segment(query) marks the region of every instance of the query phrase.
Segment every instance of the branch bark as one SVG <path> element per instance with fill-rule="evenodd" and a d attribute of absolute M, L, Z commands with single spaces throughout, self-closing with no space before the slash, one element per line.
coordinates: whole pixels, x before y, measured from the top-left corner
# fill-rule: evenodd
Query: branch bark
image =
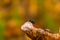
<path fill-rule="evenodd" d="M 36 28 L 32 26 L 34 25 L 29 22 L 27 22 L 21 27 L 25 28 L 21 30 L 27 35 L 27 36 L 33 40 L 60 40 L 60 35 L 58 34 L 53 34 L 40 28 Z M 26 24 L 27 24 L 27 25 L 26 26 Z M 29 26 L 28 27 L 28 25 L 29 25 Z M 30 27 L 30 25 L 31 25 L 31 26 Z M 25 30 L 24 31 L 24 29 L 25 29 Z"/>

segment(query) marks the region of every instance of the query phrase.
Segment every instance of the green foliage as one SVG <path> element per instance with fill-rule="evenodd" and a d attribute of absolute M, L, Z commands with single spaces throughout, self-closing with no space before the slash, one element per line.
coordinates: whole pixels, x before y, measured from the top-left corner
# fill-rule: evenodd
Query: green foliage
<path fill-rule="evenodd" d="M 18 24 L 22 24 L 22 19 L 20 13 L 19 13 L 17 8 L 14 8 L 14 12 L 12 14 L 12 18 L 16 20 L 17 24 L 18 26 Z"/>
<path fill-rule="evenodd" d="M 57 33 L 59 30 L 59 29 L 55 23 L 52 19 L 48 14 L 46 10 L 45 12 L 46 9 L 44 9 L 44 1 L 46 0 L 38 0 L 38 5 L 41 5 L 41 10 L 44 16 L 44 18 L 46 22 L 47 26 L 53 33 Z M 44 15 L 44 13 L 45 13 L 45 14 Z"/>
<path fill-rule="evenodd" d="M 46 23 L 49 29 L 54 33 L 58 33 L 59 29 L 55 23 L 52 19 L 48 14 L 47 12 L 44 17 L 44 18 L 46 21 Z"/>
<path fill-rule="evenodd" d="M 5 24 L 4 20 L 0 20 L 0 40 L 4 40 L 4 34 L 5 28 Z"/>
<path fill-rule="evenodd" d="M 42 5 L 43 3 L 44 5 L 44 0 L 38 0 L 38 3 Z"/>

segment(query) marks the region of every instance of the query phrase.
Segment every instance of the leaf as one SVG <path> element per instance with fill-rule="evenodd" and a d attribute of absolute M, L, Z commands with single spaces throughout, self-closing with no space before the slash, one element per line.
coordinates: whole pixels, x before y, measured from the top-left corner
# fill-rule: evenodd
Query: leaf
<path fill-rule="evenodd" d="M 44 2 L 44 0 L 38 0 L 38 3 L 42 5 Z"/>
<path fill-rule="evenodd" d="M 0 40 L 4 40 L 4 34 L 5 26 L 5 22 L 2 20 L 0 20 Z"/>
<path fill-rule="evenodd" d="M 19 12 L 18 13 L 18 8 L 14 8 L 14 10 L 12 14 L 12 18 L 16 20 L 18 26 L 20 24 L 21 25 L 23 21 L 22 22 L 22 18 Z"/>
<path fill-rule="evenodd" d="M 48 28 L 54 33 L 58 33 L 59 31 L 59 29 L 56 24 L 48 14 L 46 13 L 44 17 L 44 18 L 46 21 Z"/>

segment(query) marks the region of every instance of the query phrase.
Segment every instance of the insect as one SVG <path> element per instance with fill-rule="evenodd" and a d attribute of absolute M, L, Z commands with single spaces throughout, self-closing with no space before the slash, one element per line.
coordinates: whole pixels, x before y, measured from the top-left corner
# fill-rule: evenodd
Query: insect
<path fill-rule="evenodd" d="M 60 39 L 60 35 L 58 34 L 53 34 L 46 30 L 42 30 L 44 29 L 34 27 L 33 24 L 34 22 L 30 20 L 31 21 L 28 21 L 24 24 L 23 24 L 21 28 L 24 33 L 30 38 L 33 40 L 60 40 L 59 37 Z"/>

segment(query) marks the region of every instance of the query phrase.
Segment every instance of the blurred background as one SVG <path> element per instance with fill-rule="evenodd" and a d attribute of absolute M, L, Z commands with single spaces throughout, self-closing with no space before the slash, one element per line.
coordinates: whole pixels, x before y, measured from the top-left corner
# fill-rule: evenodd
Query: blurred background
<path fill-rule="evenodd" d="M 51 30 L 52 33 L 60 33 L 59 29 L 60 27 L 60 0 L 0 0 L 0 40 L 30 40 L 30 38 L 29 38 L 22 32 L 20 28 L 22 27 L 20 26 L 24 24 L 22 23 L 24 23 L 30 19 L 36 20 L 35 21 L 39 26 L 39 27 L 43 29 L 47 28 Z"/>

